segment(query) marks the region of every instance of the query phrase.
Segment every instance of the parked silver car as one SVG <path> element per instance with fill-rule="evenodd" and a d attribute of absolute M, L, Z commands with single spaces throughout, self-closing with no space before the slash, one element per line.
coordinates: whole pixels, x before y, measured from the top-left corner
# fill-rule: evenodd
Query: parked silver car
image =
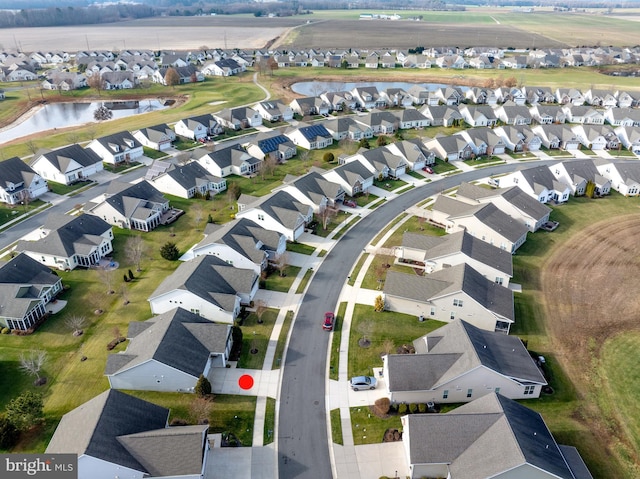
<path fill-rule="evenodd" d="M 368 389 L 372 390 L 376 388 L 377 382 L 376 377 L 364 376 L 359 376 L 351 378 L 350 383 L 351 388 L 355 391 L 363 390 L 364 389 Z"/>

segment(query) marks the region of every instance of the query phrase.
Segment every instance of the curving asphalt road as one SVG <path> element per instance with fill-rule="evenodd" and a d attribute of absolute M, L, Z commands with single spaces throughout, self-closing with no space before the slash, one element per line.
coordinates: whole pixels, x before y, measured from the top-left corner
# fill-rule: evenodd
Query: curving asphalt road
<path fill-rule="evenodd" d="M 405 210 L 428 197 L 458 185 L 464 181 L 471 181 L 493 175 L 510 172 L 528 165 L 505 164 L 458 174 L 417 187 L 382 205 L 352 227 L 325 258 L 310 283 L 294 323 L 286 355 L 281 382 L 277 445 L 278 455 L 278 474 L 281 479 L 323 479 L 332 477 L 332 471 L 327 433 L 325 405 L 326 389 L 326 366 L 329 335 L 321 327 L 323 311 L 336 310 L 338 299 L 346 277 L 362 251 L 384 226 Z M 534 162 L 538 165 L 550 165 L 558 160 Z"/>

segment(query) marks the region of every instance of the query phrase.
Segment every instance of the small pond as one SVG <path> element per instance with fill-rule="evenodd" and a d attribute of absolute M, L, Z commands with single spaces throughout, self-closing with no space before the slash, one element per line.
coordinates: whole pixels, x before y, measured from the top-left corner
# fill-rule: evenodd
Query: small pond
<path fill-rule="evenodd" d="M 318 80 L 316 81 L 298 82 L 291 85 L 291 90 L 299 94 L 306 96 L 318 96 L 324 92 L 335 91 L 349 91 L 356 87 L 366 87 L 375 86 L 379 91 L 383 91 L 389 88 L 400 88 L 406 91 L 412 87 L 418 85 L 430 91 L 443 87 L 450 86 L 445 84 L 427 83 L 393 82 L 353 82 L 323 81 Z M 460 87 L 464 91 L 469 87 Z"/>
<path fill-rule="evenodd" d="M 52 103 L 37 107 L 15 122 L 0 130 L 0 144 L 19 138 L 43 131 L 86 124 L 94 121 L 94 112 L 103 102 L 79 103 Z M 114 119 L 122 118 L 130 116 L 168 108 L 168 103 L 155 99 L 144 99 L 146 100 L 134 101 L 104 102 L 106 106 L 112 110 Z"/>

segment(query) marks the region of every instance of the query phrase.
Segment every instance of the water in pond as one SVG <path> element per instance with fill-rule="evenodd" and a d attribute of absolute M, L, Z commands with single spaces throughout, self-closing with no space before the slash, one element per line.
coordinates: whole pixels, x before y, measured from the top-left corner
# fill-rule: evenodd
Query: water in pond
<path fill-rule="evenodd" d="M 324 92 L 333 91 L 349 91 L 356 87 L 366 87 L 375 86 L 379 91 L 383 91 L 389 88 L 399 88 L 407 90 L 416 85 L 418 85 L 430 91 L 443 87 L 450 86 L 445 84 L 425 83 L 393 82 L 353 82 L 323 81 L 318 80 L 309 82 L 298 82 L 291 85 L 291 90 L 299 94 L 307 96 L 318 96 Z M 468 87 L 460 87 L 464 90 Z"/>
<path fill-rule="evenodd" d="M 19 120 L 0 131 L 0 144 L 19 138 L 43 131 L 82 125 L 95 121 L 93 116 L 96 109 L 103 102 L 93 102 L 91 103 L 53 103 L 42 106 L 28 113 L 23 121 Z M 107 107 L 111 108 L 113 115 L 113 119 L 121 118 L 163 109 L 169 107 L 165 103 L 155 99 L 121 102 L 105 102 Z"/>

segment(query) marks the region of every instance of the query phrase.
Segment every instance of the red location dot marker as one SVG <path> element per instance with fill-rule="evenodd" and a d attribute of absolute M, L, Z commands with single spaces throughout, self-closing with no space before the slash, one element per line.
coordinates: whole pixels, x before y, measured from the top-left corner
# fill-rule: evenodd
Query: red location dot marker
<path fill-rule="evenodd" d="M 254 380 L 252 376 L 248 375 L 245 374 L 240 377 L 238 381 L 240 388 L 244 390 L 248 390 L 252 388 L 254 384 Z"/>

